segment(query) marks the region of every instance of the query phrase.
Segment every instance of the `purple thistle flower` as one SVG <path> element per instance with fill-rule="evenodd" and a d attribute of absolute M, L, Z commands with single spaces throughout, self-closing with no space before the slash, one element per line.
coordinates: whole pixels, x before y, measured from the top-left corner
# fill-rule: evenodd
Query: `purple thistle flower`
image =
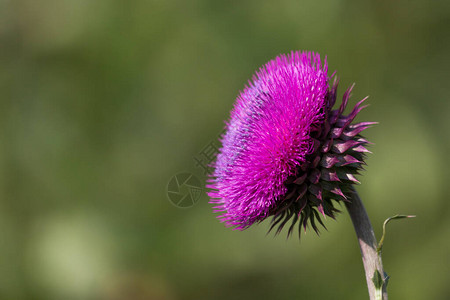
<path fill-rule="evenodd" d="M 360 101 L 348 116 L 342 114 L 346 106 L 353 86 L 345 92 L 342 103 L 338 109 L 331 110 L 336 100 L 337 80 L 329 87 L 328 67 L 326 61 L 322 62 L 318 54 L 297 51 L 287 55 L 280 55 L 263 66 L 239 95 L 222 139 L 222 145 L 214 165 L 215 170 L 208 180 L 209 195 L 214 206 L 214 212 L 222 213 L 218 218 L 228 226 L 242 230 L 273 215 L 273 223 L 271 229 L 278 225 L 277 233 L 281 231 L 285 224 L 292 219 L 292 223 L 288 232 L 289 236 L 297 222 L 305 228 L 309 223 L 317 233 L 316 220 L 324 226 L 319 214 L 332 217 L 338 211 L 333 205 L 333 201 L 348 201 L 351 184 L 358 182 L 354 176 L 364 163 L 365 153 L 369 152 L 364 146 L 368 143 L 360 134 L 363 130 L 376 123 L 370 122 L 351 124 L 355 117 L 366 106 L 360 106 L 366 98 Z"/>

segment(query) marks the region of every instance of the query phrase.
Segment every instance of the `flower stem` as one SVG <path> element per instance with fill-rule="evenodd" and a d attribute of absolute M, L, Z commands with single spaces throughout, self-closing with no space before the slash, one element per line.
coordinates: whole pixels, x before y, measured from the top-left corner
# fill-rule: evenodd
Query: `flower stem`
<path fill-rule="evenodd" d="M 366 280 L 370 297 L 371 300 L 387 300 L 388 298 L 386 289 L 387 281 L 387 277 L 383 269 L 383 267 L 380 253 L 377 252 L 377 241 L 369 218 L 362 202 L 357 192 L 353 189 L 351 196 L 351 202 L 346 203 L 346 206 L 352 221 L 358 240 L 362 256 L 362 259 L 365 271 Z"/>

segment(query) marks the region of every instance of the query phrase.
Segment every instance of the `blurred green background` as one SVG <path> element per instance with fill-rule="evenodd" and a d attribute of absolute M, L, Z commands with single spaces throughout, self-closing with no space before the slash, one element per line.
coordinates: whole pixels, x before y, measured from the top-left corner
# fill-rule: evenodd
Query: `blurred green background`
<path fill-rule="evenodd" d="M 391 277 L 388 290 L 392 299 L 450 299 L 450 203 L 449 199 L 450 105 L 449 99 L 450 1 L 329 1 L 272 1 L 20 0 L 0 0 L 0 299 L 360 299 L 368 299 L 359 248 L 346 210 L 334 221 L 328 219 L 320 237 L 309 231 L 299 239 L 267 235 L 268 221 L 243 232 L 229 230 L 216 220 L 205 194 L 193 208 L 179 209 L 169 202 L 165 191 L 170 178 L 181 171 L 193 173 L 204 183 L 203 170 L 195 165 L 194 157 L 219 134 L 238 93 L 256 69 L 276 55 L 298 49 L 312 50 L 328 56 L 330 72 L 337 70 L 341 80 L 340 93 L 356 81 L 351 104 L 369 94 L 370 107 L 361 113 L 358 120 L 380 121 L 380 125 L 366 131 L 366 135 L 374 144 L 359 190 L 379 238 L 383 219 L 398 213 L 417 214 L 417 219 L 392 222 L 389 227 L 383 254 L 385 268 Z"/>

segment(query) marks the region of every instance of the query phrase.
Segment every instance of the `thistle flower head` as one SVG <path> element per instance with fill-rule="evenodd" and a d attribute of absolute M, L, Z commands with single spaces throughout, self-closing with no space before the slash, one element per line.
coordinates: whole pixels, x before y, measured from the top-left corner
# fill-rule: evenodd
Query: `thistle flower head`
<path fill-rule="evenodd" d="M 271 229 L 278 226 L 278 233 L 290 221 L 289 235 L 297 222 L 306 229 L 309 223 L 317 233 L 316 220 L 323 225 L 320 215 L 333 217 L 337 211 L 333 202 L 347 201 L 351 184 L 358 182 L 354 176 L 363 163 L 365 154 L 368 150 L 364 147 L 368 142 L 360 136 L 361 131 L 375 123 L 367 122 L 351 124 L 355 117 L 363 107 L 361 100 L 348 116 L 343 115 L 352 87 L 345 92 L 342 103 L 338 109 L 331 110 L 336 100 L 337 80 L 330 88 L 327 63 L 321 60 L 318 54 L 307 52 L 293 52 L 288 55 L 280 55 L 260 69 L 238 97 L 222 138 L 222 145 L 214 165 L 216 171 L 210 176 L 208 186 L 211 203 L 215 204 L 214 211 L 221 213 L 218 218 L 227 225 L 242 230 L 273 215 L 273 223 Z"/>

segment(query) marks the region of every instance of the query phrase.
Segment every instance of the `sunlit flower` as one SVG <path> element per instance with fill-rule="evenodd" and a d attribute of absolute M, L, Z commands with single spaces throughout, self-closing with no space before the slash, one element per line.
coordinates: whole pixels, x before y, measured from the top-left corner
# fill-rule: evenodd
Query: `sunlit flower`
<path fill-rule="evenodd" d="M 365 99 L 361 100 L 348 115 L 343 115 L 352 87 L 345 92 L 340 107 L 335 110 L 331 110 L 336 101 L 337 79 L 330 88 L 327 62 L 321 60 L 318 54 L 307 52 L 293 52 L 288 55 L 280 55 L 263 66 L 239 95 L 226 126 L 226 131 L 222 138 L 222 145 L 214 165 L 215 170 L 208 180 L 210 203 L 215 204 L 214 211 L 220 213 L 219 219 L 228 226 L 242 230 L 273 215 L 272 228 L 278 226 L 278 233 L 290 221 L 289 235 L 297 223 L 305 228 L 310 224 L 317 233 L 317 221 L 323 225 L 320 215 L 333 217 L 338 210 L 334 206 L 337 201 L 349 201 L 349 193 L 351 185 L 358 182 L 355 176 L 364 162 L 367 141 L 359 134 L 374 122 L 352 123 L 357 114 L 366 106 L 360 106 Z"/>

